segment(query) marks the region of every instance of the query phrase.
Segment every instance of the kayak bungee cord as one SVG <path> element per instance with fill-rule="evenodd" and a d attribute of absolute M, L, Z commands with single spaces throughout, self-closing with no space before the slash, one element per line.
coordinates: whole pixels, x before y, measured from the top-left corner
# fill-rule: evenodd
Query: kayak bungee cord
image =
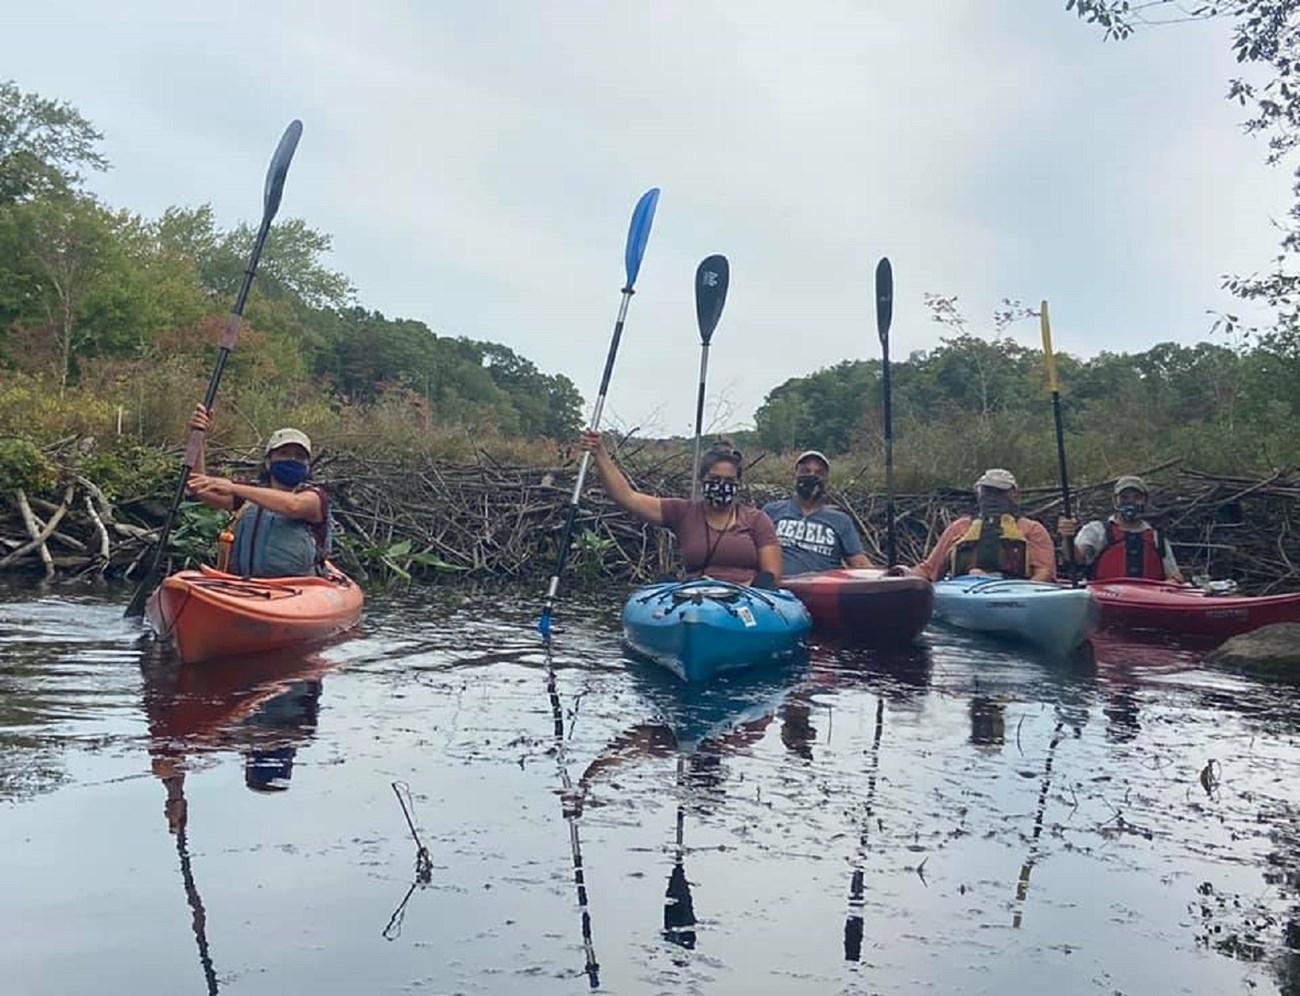
<path fill-rule="evenodd" d="M 263 214 L 244 273 L 243 280 L 227 324 L 221 336 L 217 359 L 208 384 L 203 404 L 206 409 L 211 410 L 228 357 L 235 345 L 246 304 L 269 231 L 280 205 L 288 170 L 302 133 L 302 122 L 293 119 L 282 136 L 267 171 L 264 189 Z M 194 429 L 189 432 L 185 457 L 171 502 L 155 543 L 152 561 L 136 590 L 125 612 L 126 617 L 137 617 L 143 615 L 146 599 L 158 582 L 158 575 L 169 537 L 187 486 L 189 475 L 198 462 L 203 442 L 204 432 Z"/>
<path fill-rule="evenodd" d="M 642 195 L 633 211 L 625 247 L 625 283 L 621 291 L 621 299 L 589 427 L 592 432 L 598 431 L 627 311 L 652 225 L 660 192 L 658 188 L 651 188 Z M 538 627 L 543 639 L 549 644 L 551 633 L 551 620 L 561 575 L 567 561 L 585 477 L 590 464 L 591 454 L 585 450 L 581 458 L 567 516 Z"/>

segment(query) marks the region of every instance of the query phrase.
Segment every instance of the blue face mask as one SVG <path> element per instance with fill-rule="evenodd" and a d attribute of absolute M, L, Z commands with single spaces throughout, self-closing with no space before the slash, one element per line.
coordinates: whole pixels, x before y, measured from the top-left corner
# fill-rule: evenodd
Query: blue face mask
<path fill-rule="evenodd" d="M 276 460 L 269 463 L 269 474 L 273 480 L 287 487 L 293 488 L 303 483 L 309 475 L 309 466 L 304 462 L 296 460 Z"/>
<path fill-rule="evenodd" d="M 1122 503 L 1116 506 L 1122 520 L 1129 522 L 1134 522 L 1141 518 L 1145 511 L 1145 503 L 1139 502 Z"/>

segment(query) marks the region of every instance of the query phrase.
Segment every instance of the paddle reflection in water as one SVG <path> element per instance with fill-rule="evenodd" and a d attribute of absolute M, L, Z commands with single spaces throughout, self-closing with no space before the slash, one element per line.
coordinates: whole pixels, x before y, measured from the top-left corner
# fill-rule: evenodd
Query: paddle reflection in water
<path fill-rule="evenodd" d="M 149 745 L 152 771 L 166 789 L 165 813 L 169 831 L 175 839 L 193 930 L 208 993 L 218 994 L 219 985 L 207 937 L 207 914 L 194 878 L 188 843 L 188 801 L 185 795 L 187 764 L 193 756 L 222 751 L 237 751 L 245 757 L 245 786 L 258 793 L 276 793 L 288 790 L 296 751 L 316 730 L 323 674 L 333 665 L 319 656 L 285 653 L 257 656 L 203 665 L 182 665 L 155 644 L 141 658 L 144 706 L 150 732 Z"/>
<path fill-rule="evenodd" d="M 649 759 L 675 758 L 675 831 L 671 848 L 672 863 L 664 896 L 662 938 L 679 949 L 694 950 L 700 940 L 691 882 L 686 873 L 685 823 L 689 811 L 706 816 L 725 799 L 726 756 L 745 752 L 763 737 L 791 688 L 806 674 L 806 661 L 800 659 L 726 675 L 706 684 L 684 684 L 660 669 L 639 661 L 628 666 L 638 697 L 647 704 L 653 717 L 632 726 L 609 742 L 579 777 L 578 798 L 585 799 L 595 785 L 620 768 Z M 804 754 L 797 718 L 788 733 L 783 726 L 783 740 L 796 753 Z"/>
<path fill-rule="evenodd" d="M 860 962 L 865 934 L 866 868 L 871 851 L 872 828 L 883 829 L 876 811 L 876 800 L 887 697 L 901 702 L 928 689 L 932 661 L 928 648 L 922 644 L 888 650 L 855 648 L 851 643 L 823 639 L 812 655 L 811 682 L 791 693 L 791 699 L 783 708 L 783 716 L 793 714 L 800 708 L 807 712 L 809 699 L 813 691 L 829 691 L 861 683 L 876 686 L 873 730 L 870 745 L 867 749 L 866 790 L 859 820 L 858 841 L 850 878 L 848 904 L 843 933 L 843 948 L 845 961 Z M 814 731 L 810 727 L 804 741 L 805 759 L 812 760 L 811 745 Z"/>
<path fill-rule="evenodd" d="M 585 955 L 585 970 L 591 989 L 599 987 L 599 965 L 596 959 L 579 832 L 578 821 L 582 813 L 581 795 L 575 791 L 568 771 L 564 717 L 556 677 L 549 639 L 546 646 L 546 688 L 552 712 L 555 756 L 562 787 L 561 793 L 562 815 L 568 825 L 574 873 L 574 881 L 580 914 L 581 930 Z M 576 722 L 577 704 L 580 694 L 575 701 L 573 717 Z"/>

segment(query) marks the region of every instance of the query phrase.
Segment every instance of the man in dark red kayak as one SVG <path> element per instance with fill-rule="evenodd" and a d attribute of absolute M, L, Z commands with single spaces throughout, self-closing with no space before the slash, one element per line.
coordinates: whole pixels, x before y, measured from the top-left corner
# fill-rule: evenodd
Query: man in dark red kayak
<path fill-rule="evenodd" d="M 1105 522 L 1094 520 L 1079 528 L 1074 520 L 1063 518 L 1058 521 L 1058 534 L 1063 538 L 1072 538 L 1075 562 L 1089 566 L 1091 577 L 1098 580 L 1132 577 L 1183 583 L 1184 579 L 1169 542 L 1144 517 L 1149 492 L 1144 480 L 1132 474 L 1118 477 L 1113 490 L 1113 500 L 1116 511 Z"/>
<path fill-rule="evenodd" d="M 852 568 L 868 568 L 872 566 L 865 554 L 858 531 L 849 515 L 840 509 L 826 504 L 827 483 L 830 467 L 829 459 L 820 451 L 808 450 L 798 456 L 795 467 L 795 497 L 766 503 L 763 510 L 774 524 L 782 550 L 784 575 L 828 570 L 845 566 Z"/>

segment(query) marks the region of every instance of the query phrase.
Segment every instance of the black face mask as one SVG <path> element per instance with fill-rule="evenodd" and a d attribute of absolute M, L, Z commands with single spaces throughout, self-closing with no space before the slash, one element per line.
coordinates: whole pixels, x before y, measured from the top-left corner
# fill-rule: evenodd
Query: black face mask
<path fill-rule="evenodd" d="M 722 480 L 705 480 L 702 484 L 702 493 L 705 500 L 712 506 L 716 508 L 724 508 L 730 506 L 734 501 L 738 486 L 738 482 L 733 479 L 724 479 Z"/>
<path fill-rule="evenodd" d="M 1009 490 L 991 489 L 982 489 L 978 502 L 979 510 L 981 517 L 993 517 L 1015 513 L 1016 506 Z"/>
<path fill-rule="evenodd" d="M 810 474 L 796 476 L 796 492 L 800 498 L 806 501 L 817 501 L 825 495 L 825 481 L 817 475 Z"/>
<path fill-rule="evenodd" d="M 1117 506 L 1117 510 L 1121 518 L 1127 522 L 1132 522 L 1136 521 L 1142 517 L 1145 511 L 1145 503 L 1125 503 Z"/>

